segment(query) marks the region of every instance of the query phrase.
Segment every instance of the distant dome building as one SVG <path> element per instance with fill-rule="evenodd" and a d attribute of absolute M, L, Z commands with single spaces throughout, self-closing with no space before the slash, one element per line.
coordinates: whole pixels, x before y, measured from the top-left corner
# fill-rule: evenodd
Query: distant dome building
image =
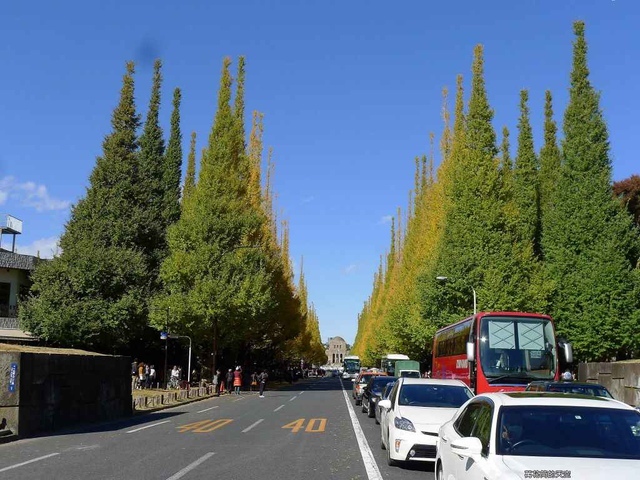
<path fill-rule="evenodd" d="M 337 367 L 341 366 L 343 361 L 344 357 L 348 355 L 347 344 L 345 340 L 341 336 L 337 336 L 329 339 L 325 352 L 327 356 L 328 360 L 328 364 L 333 367 Z"/>

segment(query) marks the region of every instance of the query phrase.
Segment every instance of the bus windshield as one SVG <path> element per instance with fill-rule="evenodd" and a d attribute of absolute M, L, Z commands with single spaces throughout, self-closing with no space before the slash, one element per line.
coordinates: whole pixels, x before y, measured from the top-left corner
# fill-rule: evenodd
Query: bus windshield
<path fill-rule="evenodd" d="M 520 383 L 524 380 L 554 379 L 557 362 L 553 328 L 551 321 L 544 319 L 517 317 L 492 317 L 488 316 L 482 318 L 480 328 L 479 345 L 480 349 L 479 356 L 481 367 L 489 383 Z"/>
<path fill-rule="evenodd" d="M 346 373 L 353 374 L 358 373 L 360 369 L 360 360 L 358 359 L 345 359 L 344 362 L 344 370 Z"/>

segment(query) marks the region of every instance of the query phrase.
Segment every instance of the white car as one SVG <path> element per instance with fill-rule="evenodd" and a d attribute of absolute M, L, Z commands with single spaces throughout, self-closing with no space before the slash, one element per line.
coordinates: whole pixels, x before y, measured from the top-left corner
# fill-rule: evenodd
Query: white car
<path fill-rule="evenodd" d="M 517 392 L 513 393 L 490 393 L 477 396 L 465 404 L 452 420 L 443 425 L 439 433 L 439 444 L 435 468 L 437 480 L 476 480 L 544 478 L 566 478 L 586 480 L 599 479 L 625 479 L 640 478 L 640 414 L 632 407 L 612 399 L 560 393 Z"/>
<path fill-rule="evenodd" d="M 387 451 L 387 461 L 390 466 L 403 461 L 435 462 L 439 427 L 455 415 L 458 408 L 474 395 L 462 381 L 450 380 L 400 378 L 396 382 L 388 398 L 379 402 L 380 407 L 386 411 L 382 416 L 381 425 L 381 447 Z"/>

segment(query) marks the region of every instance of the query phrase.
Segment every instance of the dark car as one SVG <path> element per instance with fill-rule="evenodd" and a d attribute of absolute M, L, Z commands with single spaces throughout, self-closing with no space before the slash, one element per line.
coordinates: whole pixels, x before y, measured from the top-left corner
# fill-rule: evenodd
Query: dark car
<path fill-rule="evenodd" d="M 377 403 L 380 399 L 383 389 L 387 384 L 396 380 L 396 377 L 384 376 L 375 376 L 370 378 L 366 386 L 363 390 L 362 397 L 362 412 L 366 412 L 369 418 L 373 418 L 375 415 L 375 411 Z"/>
<path fill-rule="evenodd" d="M 562 382 L 554 381 L 533 381 L 527 386 L 526 391 L 535 391 L 540 392 L 545 391 L 587 395 L 608 398 L 613 398 L 609 391 L 603 386 L 599 384 L 567 381 Z"/>
<path fill-rule="evenodd" d="M 388 398 L 396 382 L 395 380 L 385 385 L 379 400 L 384 400 Z M 382 409 L 379 405 L 379 401 L 377 401 L 375 409 L 375 423 L 380 425 L 382 414 Z"/>

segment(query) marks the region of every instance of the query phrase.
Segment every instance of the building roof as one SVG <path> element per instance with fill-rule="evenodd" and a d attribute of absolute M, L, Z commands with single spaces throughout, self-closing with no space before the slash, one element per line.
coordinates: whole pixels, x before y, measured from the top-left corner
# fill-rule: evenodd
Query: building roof
<path fill-rule="evenodd" d="M 0 268 L 16 269 L 20 270 L 31 271 L 34 269 L 36 264 L 40 259 L 34 256 L 28 255 L 24 255 L 6 251 L 0 251 Z"/>
<path fill-rule="evenodd" d="M 347 342 L 340 336 L 336 336 L 329 339 L 329 342 L 339 341 L 345 343 Z"/>

